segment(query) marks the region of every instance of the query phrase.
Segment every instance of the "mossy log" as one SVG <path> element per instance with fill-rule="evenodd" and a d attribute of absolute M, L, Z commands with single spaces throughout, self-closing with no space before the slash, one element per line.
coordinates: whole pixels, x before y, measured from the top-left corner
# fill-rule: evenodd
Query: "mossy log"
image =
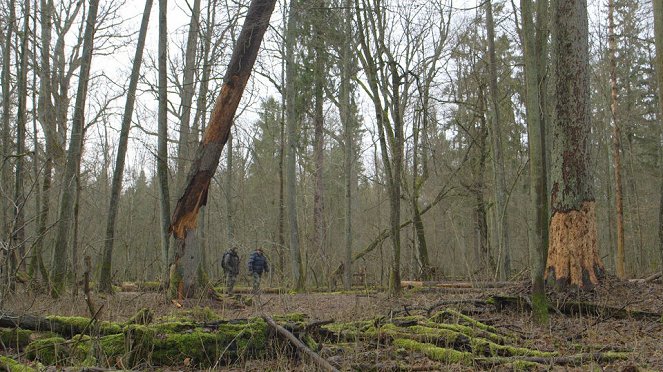
<path fill-rule="evenodd" d="M 235 361 L 243 357 L 254 357 L 265 353 L 267 335 L 265 322 L 258 317 L 239 324 L 219 323 L 215 329 L 197 327 L 193 322 L 166 322 L 147 326 L 135 324 L 125 326 L 120 333 L 97 337 L 91 337 L 87 335 L 77 335 L 68 340 L 62 337 L 55 337 L 31 342 L 26 348 L 26 355 L 29 359 L 38 360 L 47 365 L 54 365 L 115 366 L 121 368 L 130 368 L 143 364 L 158 366 L 179 365 L 186 360 L 193 366 L 200 368 L 209 368 L 219 364 L 224 365 Z"/>
<path fill-rule="evenodd" d="M 556 312 L 567 315 L 581 315 L 600 316 L 604 318 L 649 320 L 659 320 L 663 319 L 663 313 L 652 312 L 630 309 L 623 307 L 615 307 L 586 302 L 567 301 L 556 307 L 549 305 L 549 312 Z M 498 309 L 513 308 L 522 311 L 522 310 L 531 311 L 531 305 L 527 298 L 516 296 L 491 296 L 488 302 L 492 304 Z"/>
<path fill-rule="evenodd" d="M 92 322 L 90 318 L 71 316 L 73 317 L 52 316 L 42 317 L 30 315 L 18 315 L 6 313 L 0 317 L 0 327 L 13 328 L 20 328 L 35 331 L 46 332 L 50 331 L 68 338 L 76 334 L 89 332 Z M 103 335 L 122 333 L 122 324 L 104 321 L 96 323 L 96 331 Z"/>
<path fill-rule="evenodd" d="M 0 356 L 0 370 L 11 372 L 35 372 L 45 370 L 44 366 L 40 364 L 30 365 L 19 362 L 9 357 L 5 356 Z"/>
<path fill-rule="evenodd" d="M 33 333 L 32 331 L 18 328 L 0 328 L 0 339 L 1 345 L 5 348 L 12 348 L 21 350 L 26 346 L 32 341 L 31 337 Z"/>

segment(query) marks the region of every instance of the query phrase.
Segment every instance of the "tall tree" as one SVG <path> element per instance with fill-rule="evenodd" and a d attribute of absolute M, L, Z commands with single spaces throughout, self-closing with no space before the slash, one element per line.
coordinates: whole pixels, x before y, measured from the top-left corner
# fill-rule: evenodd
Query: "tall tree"
<path fill-rule="evenodd" d="M 328 262 L 327 252 L 325 252 L 325 247 L 326 229 L 324 215 L 325 208 L 324 197 L 325 190 L 323 178 L 324 162 L 324 114 L 323 110 L 324 102 L 324 91 L 326 83 L 326 45 L 323 27 L 324 22 L 322 20 L 327 19 L 325 11 L 325 0 L 316 0 L 315 4 L 313 21 L 314 67 L 314 156 L 315 160 L 314 173 L 314 210 L 313 214 L 314 232 L 314 244 L 319 254 L 324 262 Z"/>
<path fill-rule="evenodd" d="M 655 66 L 657 77 L 659 112 L 659 124 L 661 127 L 661 132 L 663 135 L 663 2 L 656 0 L 652 0 L 654 12 L 655 45 L 656 49 L 656 62 Z M 659 208 L 658 235 L 659 237 L 659 249 L 661 270 L 663 271 L 663 180 L 661 182 Z M 663 161 L 663 156 L 659 156 L 659 161 Z M 659 170 L 663 170 L 663 168 L 659 163 Z"/>
<path fill-rule="evenodd" d="M 168 102 L 167 98 L 168 86 L 167 70 L 168 54 L 168 43 L 167 10 L 168 0 L 159 0 L 159 24 L 158 53 L 158 134 L 157 157 L 157 174 L 159 185 L 160 215 L 161 249 L 161 259 L 162 271 L 164 274 L 164 283 L 168 283 L 168 275 L 170 260 L 170 236 L 169 227 L 171 222 L 170 209 L 170 198 L 168 170 Z"/>
<path fill-rule="evenodd" d="M 545 91 L 545 72 L 547 57 L 547 50 L 546 46 L 548 34 L 546 24 L 548 0 L 537 0 L 536 19 L 536 25 L 533 18 L 534 11 L 531 0 L 521 0 L 522 25 L 526 87 L 526 99 L 530 176 L 530 217 L 532 225 L 529 230 L 529 252 L 531 271 L 533 314 L 538 322 L 543 323 L 547 321 L 548 310 L 546 301 L 544 275 L 547 251 L 548 237 L 548 196 L 546 159 L 545 124 L 545 116 L 543 110 L 543 103 Z"/>
<path fill-rule="evenodd" d="M 99 4 L 98 0 L 90 0 L 84 33 L 80 72 L 73 117 L 71 125 L 70 139 L 63 179 L 64 183 L 59 212 L 59 220 L 54 250 L 52 274 L 53 287 L 51 288 L 53 296 L 58 296 L 64 288 L 64 282 L 67 271 L 67 250 L 69 246 L 69 237 L 72 220 L 76 189 L 75 185 L 76 175 L 81 157 L 85 116 L 85 109 L 94 43 L 94 33 L 96 26 L 98 8 Z"/>
<path fill-rule="evenodd" d="M 614 17 L 615 9 L 615 0 L 609 0 L 608 21 L 608 42 L 609 54 L 610 76 L 611 100 L 610 107 L 613 132 L 612 136 L 613 146 L 613 164 L 615 180 L 614 199 L 615 197 L 616 231 L 617 245 L 615 261 L 617 276 L 622 279 L 626 278 L 625 265 L 624 238 L 623 208 L 622 185 L 621 143 L 621 131 L 617 113 L 618 107 L 618 96 L 616 59 L 617 43 Z"/>
<path fill-rule="evenodd" d="M 506 280 L 510 274 L 510 248 L 508 236 L 508 214 L 505 177 L 502 136 L 502 126 L 500 114 L 499 95 L 497 76 L 497 64 L 495 48 L 495 28 L 493 16 L 493 8 L 491 0 L 485 1 L 486 17 L 486 22 L 488 53 L 489 80 L 491 111 L 491 129 L 490 133 L 493 165 L 495 202 L 494 212 L 495 214 L 495 228 L 498 246 L 498 272 L 499 276 L 502 280 Z"/>
<path fill-rule="evenodd" d="M 11 152 L 10 133 L 11 107 L 11 66 L 13 33 L 16 20 L 15 0 L 10 0 L 8 4 L 9 15 L 5 26 L 2 62 L 2 77 L 1 75 L 2 96 L 2 159 L 8 159 Z M 6 194 L 0 197 L 0 235 L 3 240 L 8 236 L 8 213 L 7 202 L 10 190 L 9 181 L 10 183 L 9 167 L 3 165 L 0 169 L 0 193 Z M 5 274 L 9 273 L 9 270 L 5 270 Z"/>
<path fill-rule="evenodd" d="M 128 146 L 129 133 L 131 125 L 136 96 L 136 92 L 139 79 L 143 53 L 147 31 L 153 0 L 146 0 L 140 27 L 138 39 L 133 63 L 122 121 L 116 158 L 116 162 L 112 177 L 111 192 L 107 221 L 106 230 L 99 282 L 99 291 L 108 293 L 112 292 L 112 257 L 115 238 L 116 218 L 119 207 L 119 201 L 122 188 L 122 182 L 124 173 L 126 153 Z"/>
<path fill-rule="evenodd" d="M 549 245 L 546 269 L 546 277 L 561 286 L 571 285 L 581 288 L 590 288 L 598 283 L 604 274 L 604 267 L 598 252 L 595 207 L 595 200 L 592 192 L 591 163 L 589 159 L 590 127 L 588 25 L 586 0 L 556 0 L 553 7 L 554 11 L 552 27 L 554 34 L 555 95 L 551 171 L 552 188 L 551 201 L 552 215 L 549 226 Z"/>
<path fill-rule="evenodd" d="M 222 150 L 228 139 L 234 116 L 256 59 L 260 44 L 267 28 L 276 0 L 251 0 L 240 35 L 234 48 L 223 82 L 220 94 L 217 98 L 210 120 L 198 149 L 186 182 L 186 187 L 175 208 L 170 229 L 177 241 L 174 257 L 174 265 L 170 283 L 171 293 L 176 292 L 179 297 L 192 295 L 195 291 L 196 267 L 196 258 L 189 254 L 197 246 L 196 237 L 197 219 L 200 208 L 205 205 L 211 180 L 216 170 Z"/>
<path fill-rule="evenodd" d="M 285 40 L 286 56 L 285 54 L 286 66 L 285 81 L 287 148 L 286 179 L 288 215 L 290 234 L 290 244 L 291 266 L 293 286 L 296 291 L 300 291 L 304 289 L 305 285 L 305 277 L 299 243 L 299 228 L 297 218 L 296 179 L 296 151 L 297 147 L 296 134 L 296 128 L 297 114 L 295 104 L 295 59 L 294 46 L 296 39 L 296 19 L 298 10 L 297 7 L 298 1 L 291 1 L 289 10 Z"/>
<path fill-rule="evenodd" d="M 25 214 L 26 198 L 24 194 L 24 163 L 25 139 L 27 119 L 27 99 L 28 93 L 27 89 L 28 59 L 30 51 L 28 50 L 30 33 L 31 0 L 25 0 L 23 10 L 24 21 L 23 28 L 20 38 L 21 42 L 20 53 L 20 63 L 17 83 L 18 97 L 16 140 L 15 182 L 14 197 L 14 217 L 12 237 L 13 239 L 13 245 L 18 253 L 19 265 L 16 269 L 20 268 L 25 269 Z"/>

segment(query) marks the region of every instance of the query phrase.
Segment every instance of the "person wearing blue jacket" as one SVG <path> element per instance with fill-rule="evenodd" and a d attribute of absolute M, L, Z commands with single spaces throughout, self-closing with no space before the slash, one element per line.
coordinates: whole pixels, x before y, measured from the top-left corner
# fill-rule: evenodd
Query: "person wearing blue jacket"
<path fill-rule="evenodd" d="M 262 248 L 257 248 L 250 256 L 248 262 L 248 269 L 249 273 L 253 278 L 253 291 L 256 295 L 258 293 L 260 286 L 261 277 L 263 273 L 269 272 L 269 268 L 266 256 L 264 254 Z"/>

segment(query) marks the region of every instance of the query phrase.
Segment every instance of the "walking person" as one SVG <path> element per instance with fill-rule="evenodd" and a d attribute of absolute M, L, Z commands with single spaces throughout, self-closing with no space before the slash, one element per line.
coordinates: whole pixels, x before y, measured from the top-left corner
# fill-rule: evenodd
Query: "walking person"
<path fill-rule="evenodd" d="M 264 254 L 262 248 L 257 248 L 251 255 L 248 261 L 248 269 L 253 278 L 253 293 L 258 294 L 260 286 L 261 277 L 263 273 L 269 272 L 269 268 L 266 256 Z"/>
<path fill-rule="evenodd" d="M 228 295 L 232 295 L 234 286 L 236 282 L 236 279 L 239 273 L 239 268 L 240 260 L 237 251 L 237 247 L 233 246 L 231 249 L 225 252 L 222 258 L 222 267 L 224 271 L 226 279 L 227 291 Z"/>

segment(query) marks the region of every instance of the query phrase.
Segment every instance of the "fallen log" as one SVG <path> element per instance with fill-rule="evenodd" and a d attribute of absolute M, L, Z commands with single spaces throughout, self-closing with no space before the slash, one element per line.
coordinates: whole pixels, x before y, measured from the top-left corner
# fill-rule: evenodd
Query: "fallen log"
<path fill-rule="evenodd" d="M 624 307 L 619 308 L 610 306 L 584 302 L 570 302 L 561 303 L 558 307 L 551 305 L 548 306 L 549 311 L 558 312 L 567 315 L 575 315 L 582 314 L 596 316 L 601 316 L 607 318 L 623 319 L 630 318 L 641 320 L 645 319 L 652 320 L 657 320 L 661 319 L 663 315 L 660 313 L 631 309 Z M 516 296 L 502 296 L 496 295 L 490 297 L 488 301 L 499 309 L 510 307 L 522 310 L 531 310 L 531 305 L 527 298 Z"/>
<path fill-rule="evenodd" d="M 5 312 L 0 317 L 0 327 L 25 329 L 35 331 L 46 332 L 50 331 L 61 335 L 68 338 L 74 335 L 83 333 L 90 329 L 90 318 L 80 317 L 68 317 L 54 316 L 42 317 L 31 315 L 18 315 Z M 122 333 L 122 325 L 106 321 L 98 322 L 98 330 L 100 335 L 106 335 Z"/>
<path fill-rule="evenodd" d="M 460 289 L 479 288 L 502 288 L 521 284 L 521 282 L 511 282 L 507 281 L 497 282 L 481 282 L 437 281 L 411 281 L 403 280 L 401 283 L 401 287 L 410 288 L 456 288 Z"/>
<path fill-rule="evenodd" d="M 262 318 L 266 321 L 268 325 L 275 329 L 277 333 L 285 338 L 293 344 L 298 350 L 302 352 L 309 357 L 322 369 L 327 371 L 338 372 L 338 370 L 334 367 L 325 359 L 321 357 L 316 353 L 309 348 L 300 340 L 291 333 L 281 326 L 276 323 L 273 319 L 266 315 L 262 315 Z"/>

